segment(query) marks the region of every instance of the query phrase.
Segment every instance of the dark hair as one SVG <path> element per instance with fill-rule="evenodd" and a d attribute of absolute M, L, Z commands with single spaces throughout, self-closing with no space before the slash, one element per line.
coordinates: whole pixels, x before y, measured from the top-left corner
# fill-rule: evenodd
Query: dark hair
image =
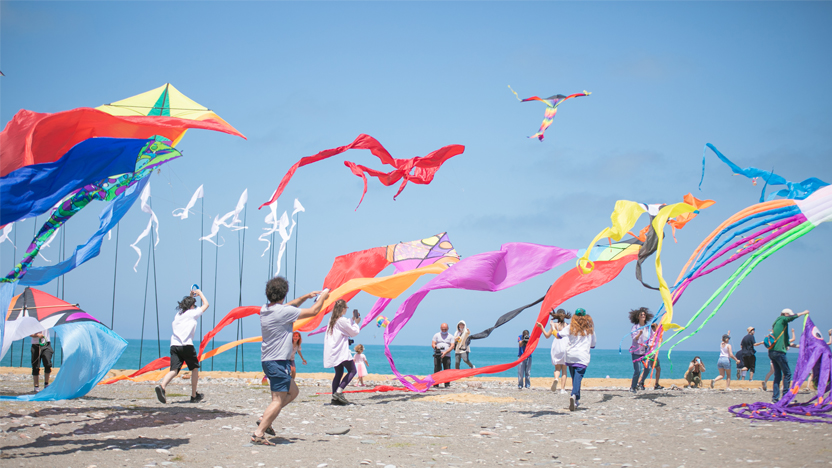
<path fill-rule="evenodd" d="M 332 332 L 338 319 L 342 317 L 347 309 L 347 303 L 344 299 L 340 299 L 335 302 L 331 315 L 331 317 L 327 329 L 327 334 L 332 334 Z"/>
<path fill-rule="evenodd" d="M 594 323 L 590 315 L 585 315 L 579 316 L 577 315 L 573 317 L 569 327 L 570 331 L 570 335 L 577 336 L 585 336 L 590 335 L 594 333 Z"/>
<path fill-rule="evenodd" d="M 550 314 L 552 320 L 561 323 L 565 323 L 565 320 L 571 318 L 572 314 L 563 309 L 559 309 L 556 311 L 551 311 Z"/>
<path fill-rule="evenodd" d="M 289 285 L 285 277 L 275 277 L 266 282 L 266 289 L 265 293 L 269 303 L 277 303 L 283 301 L 288 293 Z"/>
<path fill-rule="evenodd" d="M 191 309 L 195 306 L 196 302 L 196 298 L 189 296 L 184 296 L 182 300 L 178 302 L 177 309 L 181 313 Z"/>
<path fill-rule="evenodd" d="M 635 324 L 639 324 L 639 316 L 641 312 L 645 312 L 646 316 L 645 322 L 649 321 L 653 318 L 654 314 L 651 313 L 648 308 L 644 307 L 634 309 L 629 312 L 629 319 L 631 323 Z"/>
<path fill-rule="evenodd" d="M 698 359 L 699 360 L 701 361 L 700 357 L 699 356 L 695 356 L 691 362 L 692 363 L 696 363 Z"/>

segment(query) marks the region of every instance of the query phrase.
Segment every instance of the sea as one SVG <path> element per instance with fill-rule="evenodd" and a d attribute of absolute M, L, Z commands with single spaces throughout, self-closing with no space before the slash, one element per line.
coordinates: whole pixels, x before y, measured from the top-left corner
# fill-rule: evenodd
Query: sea
<path fill-rule="evenodd" d="M 585 377 L 598 378 L 631 378 L 633 374 L 633 364 L 627 350 L 593 349 Z M 248 343 L 202 362 L 202 370 L 260 372 L 260 343 Z M 709 379 L 717 376 L 718 351 L 673 351 L 669 360 L 666 349 L 660 353 L 661 378 L 683 378 L 688 365 L 695 357 L 699 356 L 707 368 L 703 378 Z M 392 345 L 390 350 L 398 370 L 404 374 L 425 375 L 433 373 L 433 361 L 431 346 L 416 346 Z M 128 340 L 128 346 L 114 367 L 116 369 L 138 369 L 160 356 L 169 356 L 169 341 L 144 340 L 142 347 L 139 340 Z M 518 349 L 501 347 L 472 347 L 469 358 L 476 367 L 512 362 L 517 359 Z M 298 357 L 296 362 L 298 373 L 313 372 L 334 372 L 322 366 L 323 344 L 308 343 L 302 346 L 302 353 L 308 363 L 304 366 Z M 382 345 L 365 345 L 365 355 L 369 364 L 369 372 L 379 374 L 393 374 Z M 552 377 L 554 368 L 551 361 L 549 348 L 538 348 L 532 355 L 531 377 Z M 29 351 L 28 340 L 21 340 L 27 343 L 16 342 L 0 362 L 0 366 L 29 367 Z M 755 380 L 761 380 L 769 370 L 769 360 L 767 351 L 757 351 Z M 487 375 L 499 377 L 516 377 L 518 371 L 514 368 L 503 372 Z M 54 366 L 59 366 L 62 359 L 59 343 L 52 343 L 57 352 L 53 359 Z M 794 372 L 798 353 L 796 349 L 786 354 Z M 732 364 L 732 378 L 735 378 L 735 364 Z M 217 347 L 226 342 L 216 341 L 213 347 Z M 452 366 L 456 363 L 452 356 Z M 461 367 L 467 367 L 463 361 Z M 21 360 L 21 349 L 24 353 Z M 213 349 L 210 345 L 205 349 Z"/>

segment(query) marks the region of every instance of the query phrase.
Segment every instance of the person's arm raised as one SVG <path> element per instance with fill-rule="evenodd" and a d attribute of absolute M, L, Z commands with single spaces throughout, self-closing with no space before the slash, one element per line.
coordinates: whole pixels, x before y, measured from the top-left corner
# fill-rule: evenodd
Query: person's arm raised
<path fill-rule="evenodd" d="M 329 291 L 326 289 L 322 291 L 314 291 L 294 300 L 290 305 L 292 305 L 299 300 L 299 304 L 301 304 L 307 299 L 317 294 L 320 294 L 317 301 L 313 305 L 312 307 L 301 309 L 298 318 L 298 320 L 310 318 L 316 316 L 320 311 L 324 302 L 329 296 Z"/>

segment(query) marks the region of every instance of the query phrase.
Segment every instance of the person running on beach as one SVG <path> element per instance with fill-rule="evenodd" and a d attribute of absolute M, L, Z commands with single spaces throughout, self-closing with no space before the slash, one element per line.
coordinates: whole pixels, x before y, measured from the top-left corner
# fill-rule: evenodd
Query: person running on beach
<path fill-rule="evenodd" d="M 560 394 L 566 394 L 565 388 L 567 376 L 566 355 L 566 350 L 567 344 L 566 340 L 555 339 L 551 348 L 551 360 L 555 368 L 554 375 L 554 380 L 550 389 L 556 393 L 559 385 L 561 389 Z M 550 311 L 551 323 L 549 332 L 539 323 L 535 324 L 541 328 L 543 335 L 548 339 L 562 330 L 567 326 L 566 320 L 571 319 L 572 314 L 562 309 Z"/>
<path fill-rule="evenodd" d="M 448 355 L 453 349 L 453 336 L 449 332 L 449 327 L 447 323 L 442 323 L 440 326 L 440 332 L 433 336 L 431 345 L 433 350 L 434 366 L 434 373 L 440 372 L 443 368 L 446 370 L 451 368 L 451 363 L 450 358 Z M 450 387 L 450 383 L 446 381 L 445 386 L 446 388 Z M 438 384 L 433 386 L 434 388 L 438 388 Z"/>
<path fill-rule="evenodd" d="M 720 354 L 717 365 L 719 374 L 716 378 L 711 381 L 710 386 L 713 390 L 715 382 L 724 379 L 726 380 L 726 390 L 730 391 L 731 369 L 731 363 L 729 359 L 733 359 L 739 366 L 741 362 L 733 353 L 732 347 L 729 343 L 730 337 L 730 330 L 727 334 L 723 335 L 720 345 Z"/>
<path fill-rule="evenodd" d="M 772 335 L 775 340 L 774 345 L 769 349 L 768 353 L 774 369 L 773 392 L 772 402 L 777 403 L 781 397 L 780 388 L 781 378 L 783 384 L 782 389 L 784 394 L 790 387 L 792 374 L 786 357 L 786 353 L 790 345 L 788 330 L 788 323 L 803 315 L 807 315 L 810 311 L 806 310 L 796 315 L 791 309 L 783 309 L 780 316 L 774 322 L 772 328 Z"/>
<path fill-rule="evenodd" d="M 690 387 L 693 388 L 700 388 L 702 384 L 702 374 L 706 369 L 699 356 L 696 356 L 691 362 L 684 376 L 687 382 L 686 388 Z"/>
<path fill-rule="evenodd" d="M 630 349 L 631 357 L 634 371 L 631 383 L 630 392 L 636 393 L 639 390 L 645 390 L 644 384 L 648 371 L 647 367 L 643 364 L 643 358 L 647 351 L 647 345 L 649 341 L 650 331 L 646 323 L 653 318 L 653 314 L 645 307 L 640 308 L 629 311 L 629 320 L 633 324 L 631 331 L 632 343 Z"/>
<path fill-rule="evenodd" d="M 463 361 L 471 368 L 475 367 L 469 359 L 470 347 L 470 339 L 469 341 L 470 332 L 466 324 L 462 319 L 457 326 L 457 330 L 454 335 L 454 339 L 455 369 L 460 369 L 460 362 Z"/>
<path fill-rule="evenodd" d="M 191 372 L 191 392 L 190 403 L 199 403 L 205 395 L 197 392 L 200 365 L 198 357 L 192 341 L 197 327 L 197 319 L 209 308 L 209 303 L 200 289 L 193 288 L 189 295 L 184 297 L 177 305 L 178 311 L 172 323 L 172 333 L 170 343 L 170 371 L 164 376 L 159 385 L 155 387 L 157 399 L 162 403 L 166 403 L 166 387 L 179 373 L 185 362 Z M 202 303 L 201 307 L 196 307 L 195 295 L 200 297 Z"/>
<path fill-rule="evenodd" d="M 302 338 L 300 332 L 293 332 L 292 343 L 293 350 L 291 360 L 291 370 L 292 368 L 291 376 L 294 380 L 296 376 L 296 369 L 295 356 L 299 355 L 302 361 L 303 365 L 307 365 L 307 362 L 303 356 L 301 346 L 302 342 Z"/>
<path fill-rule="evenodd" d="M 592 319 L 583 308 L 579 308 L 575 312 L 570 324 L 556 334 L 557 338 L 567 340 L 566 361 L 572 381 L 572 390 L 569 405 L 570 411 L 575 411 L 580 404 L 581 394 L 581 384 L 590 361 L 590 350 L 596 346 L 596 336 L 594 330 L 594 323 Z"/>
<path fill-rule="evenodd" d="M 50 334 L 50 329 L 45 330 L 31 335 L 31 359 L 32 373 L 35 393 L 40 392 L 39 383 L 40 366 L 43 364 L 44 370 L 44 388 L 48 387 L 52 368 L 53 349 L 51 346 Z"/>
<path fill-rule="evenodd" d="M 359 382 L 358 386 L 365 386 L 362 378 L 368 375 L 368 361 L 363 353 L 364 349 L 364 345 L 359 344 L 355 346 L 355 354 L 353 360 L 355 364 L 356 370 L 356 375 Z"/>
<path fill-rule="evenodd" d="M 518 389 L 523 389 L 525 379 L 525 388 L 530 389 L 530 375 L 532 360 L 532 356 L 531 354 L 518 365 Z M 527 345 L 530 338 L 530 334 L 528 330 L 523 330 L 522 334 L 518 336 L 518 344 L 519 348 L 518 353 L 518 358 L 524 354 Z"/>
<path fill-rule="evenodd" d="M 265 291 L 268 303 L 261 308 L 260 319 L 262 339 L 261 352 L 261 365 L 270 382 L 271 400 L 251 437 L 252 444 L 272 446 L 276 444 L 264 438 L 266 434 L 275 435 L 272 424 L 283 408 L 298 396 L 299 390 L 291 376 L 291 359 L 293 355 L 292 339 L 294 321 L 301 319 L 312 318 L 318 314 L 329 295 L 329 290 L 314 291 L 295 299 L 287 304 L 283 304 L 289 289 L 288 281 L 282 277 L 274 277 L 267 282 Z M 306 301 L 316 295 L 320 295 L 312 307 L 303 309 L 298 308 Z"/>
<path fill-rule="evenodd" d="M 754 334 L 755 332 L 755 327 L 747 327 L 747 334 L 741 341 L 741 348 L 743 367 L 748 371 L 748 380 L 753 380 L 754 373 L 756 370 L 756 352 L 755 347 L 764 344 L 761 342 L 756 342 Z"/>
<path fill-rule="evenodd" d="M 360 316 L 357 310 L 353 310 L 353 317 L 348 319 L 344 315 L 347 309 L 347 302 L 340 298 L 334 306 L 324 339 L 324 368 L 334 368 L 335 374 L 332 383 L 332 394 L 331 405 L 346 405 L 350 404 L 344 396 L 343 391 L 356 374 L 355 362 L 349 348 L 350 338 L 358 335 L 360 331 Z M 343 375 L 346 369 L 347 374 Z"/>

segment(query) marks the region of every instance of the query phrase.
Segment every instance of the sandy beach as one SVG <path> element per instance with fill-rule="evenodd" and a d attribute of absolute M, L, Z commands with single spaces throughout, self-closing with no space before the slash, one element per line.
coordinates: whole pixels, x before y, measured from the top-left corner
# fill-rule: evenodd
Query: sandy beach
<path fill-rule="evenodd" d="M 0 402 L 1 465 L 7 466 L 107 467 L 111 466 L 306 467 L 376 466 L 417 467 L 452 466 L 637 466 L 654 467 L 737 466 L 772 467 L 827 466 L 832 464 L 832 428 L 825 425 L 757 422 L 733 417 L 725 408 L 733 404 L 771 399 L 756 382 L 731 383 L 736 391 L 700 389 L 669 389 L 679 381 L 663 381 L 667 389 L 629 394 L 625 379 L 587 379 L 581 407 L 573 413 L 568 410 L 568 395 L 550 392 L 551 379 L 533 379 L 533 388 L 519 391 L 514 380 L 498 378 L 467 379 L 425 394 L 402 392 L 348 394 L 353 406 L 330 406 L 329 392 L 330 374 L 298 374 L 299 396 L 275 421 L 276 447 L 252 446 L 248 438 L 269 399 L 268 387 L 260 384 L 260 373 L 205 372 L 199 386 L 207 400 L 198 404 L 188 404 L 188 381 L 179 377 L 168 389 L 169 404 L 158 403 L 153 392 L 154 382 L 126 382 L 98 386 L 86 396 L 77 400 L 33 403 Z M 0 368 L 0 391 L 7 396 L 31 391 L 31 378 L 24 369 Z M 370 375 L 367 384 L 396 384 L 389 375 Z"/>

